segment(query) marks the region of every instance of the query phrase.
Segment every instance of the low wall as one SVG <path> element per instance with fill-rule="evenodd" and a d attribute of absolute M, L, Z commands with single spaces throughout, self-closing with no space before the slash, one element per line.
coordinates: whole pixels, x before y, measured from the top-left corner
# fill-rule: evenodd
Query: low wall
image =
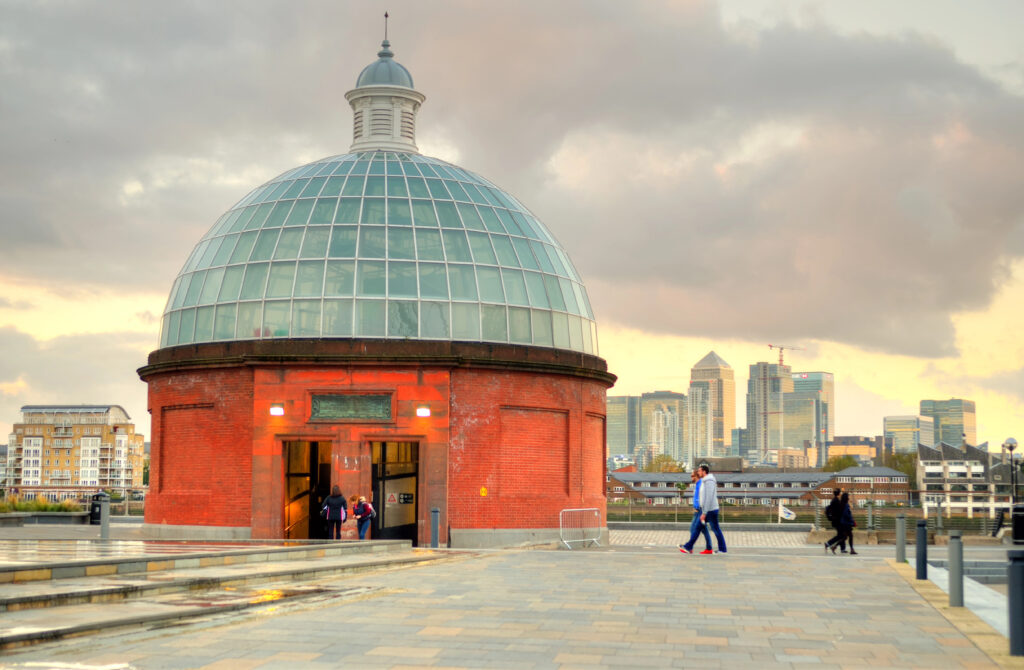
<path fill-rule="evenodd" d="M 723 531 L 745 532 L 793 532 L 808 533 L 813 529 L 813 525 L 806 523 L 721 523 L 720 525 Z M 655 531 L 659 530 L 666 531 L 690 531 L 690 521 L 683 522 L 674 523 L 668 522 L 636 522 L 610 521 L 606 524 L 609 530 Z"/>
<path fill-rule="evenodd" d="M 0 526 L 48 525 L 84 525 L 89 523 L 89 512 L 15 512 L 13 513 L 0 514 Z"/>

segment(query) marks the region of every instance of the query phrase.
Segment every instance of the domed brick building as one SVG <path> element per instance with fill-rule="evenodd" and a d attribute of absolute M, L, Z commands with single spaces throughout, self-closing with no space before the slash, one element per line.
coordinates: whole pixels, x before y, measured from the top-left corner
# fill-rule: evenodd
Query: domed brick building
<path fill-rule="evenodd" d="M 149 535 L 230 538 L 311 538 L 320 536 L 316 506 L 336 483 L 346 495 L 365 494 L 378 510 L 371 536 L 430 542 L 430 509 L 440 509 L 440 541 L 451 546 L 498 546 L 557 539 L 560 509 L 596 507 L 604 528 L 605 394 L 615 379 L 597 352 L 597 331 L 586 290 L 569 257 L 550 231 L 515 198 L 471 171 L 419 153 L 415 143 L 416 114 L 425 99 L 384 41 L 376 61 L 364 69 L 347 97 L 354 111 L 354 137 L 350 152 L 299 166 L 256 188 L 220 217 L 195 247 L 174 283 L 163 316 L 159 347 L 138 374 L 148 385 L 152 423 L 151 478 L 145 518 Z"/>

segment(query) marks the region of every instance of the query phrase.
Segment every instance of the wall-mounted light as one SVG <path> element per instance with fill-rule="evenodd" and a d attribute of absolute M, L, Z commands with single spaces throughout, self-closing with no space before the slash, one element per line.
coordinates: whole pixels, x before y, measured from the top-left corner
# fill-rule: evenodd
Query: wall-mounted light
<path fill-rule="evenodd" d="M 416 417 L 431 417 L 431 411 L 430 407 L 425 405 L 421 405 L 416 408 Z"/>
<path fill-rule="evenodd" d="M 284 416 L 284 407 L 283 403 L 272 403 L 269 412 L 271 416 Z"/>

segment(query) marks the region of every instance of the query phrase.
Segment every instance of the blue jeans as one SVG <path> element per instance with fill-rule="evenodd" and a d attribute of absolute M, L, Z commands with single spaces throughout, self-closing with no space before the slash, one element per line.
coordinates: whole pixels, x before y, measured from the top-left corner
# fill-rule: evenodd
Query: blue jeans
<path fill-rule="evenodd" d="M 706 549 L 711 549 L 711 541 L 707 526 L 700 521 L 700 511 L 696 509 L 690 528 L 690 538 L 684 546 L 691 551 L 700 534 L 703 534 L 706 546 Z"/>
<path fill-rule="evenodd" d="M 726 543 L 718 522 L 719 510 L 715 510 L 705 513 L 705 523 L 716 536 L 718 547 L 718 551 L 723 553 L 727 552 Z"/>
<path fill-rule="evenodd" d="M 368 529 L 370 525 L 371 519 L 367 517 L 365 517 L 358 520 L 358 534 L 360 540 L 364 540 Z"/>

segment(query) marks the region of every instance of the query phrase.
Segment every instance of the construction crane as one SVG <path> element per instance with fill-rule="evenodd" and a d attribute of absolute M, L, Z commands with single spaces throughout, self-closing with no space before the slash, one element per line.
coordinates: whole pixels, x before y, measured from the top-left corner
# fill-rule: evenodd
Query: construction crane
<path fill-rule="evenodd" d="M 783 357 L 785 350 L 805 350 L 805 348 L 797 346 L 791 345 L 768 344 L 769 349 L 777 349 L 779 352 L 779 364 L 781 367 L 784 363 Z"/>

